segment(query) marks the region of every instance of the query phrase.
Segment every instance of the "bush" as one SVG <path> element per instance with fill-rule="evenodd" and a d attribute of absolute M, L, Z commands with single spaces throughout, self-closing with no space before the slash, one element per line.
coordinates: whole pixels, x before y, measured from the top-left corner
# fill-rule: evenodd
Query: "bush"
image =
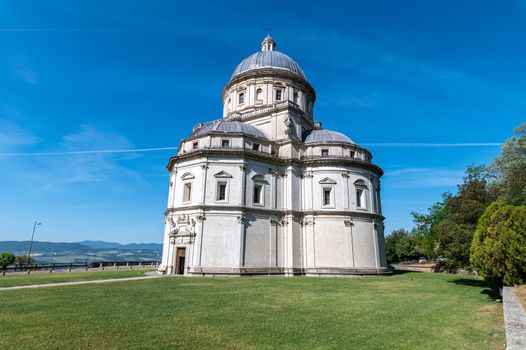
<path fill-rule="evenodd" d="M 514 206 L 498 200 L 489 206 L 479 220 L 473 239 L 470 256 L 471 266 L 494 287 L 505 285 L 523 284 L 526 280 L 526 206 Z"/>
<path fill-rule="evenodd" d="M 0 255 L 0 267 L 2 271 L 2 274 L 5 275 L 6 267 L 11 264 L 15 262 L 15 255 L 14 255 L 11 253 L 6 252 L 1 254 Z"/>

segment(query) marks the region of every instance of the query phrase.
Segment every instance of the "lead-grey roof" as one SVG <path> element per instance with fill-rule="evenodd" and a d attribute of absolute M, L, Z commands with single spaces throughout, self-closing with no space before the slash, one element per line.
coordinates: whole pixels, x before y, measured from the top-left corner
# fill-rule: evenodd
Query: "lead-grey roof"
<path fill-rule="evenodd" d="M 268 139 L 260 130 L 253 126 L 239 121 L 235 121 L 225 120 L 221 119 L 205 124 L 199 129 L 194 132 L 192 136 L 203 136 L 212 133 L 239 134 L 250 136 L 263 139 Z"/>
<path fill-rule="evenodd" d="M 255 70 L 263 68 L 270 68 L 288 71 L 298 75 L 306 80 L 306 77 L 303 71 L 295 61 L 288 56 L 278 51 L 260 51 L 246 58 L 237 66 L 232 75 L 231 79 L 240 74 L 251 70 Z"/>
<path fill-rule="evenodd" d="M 345 135 L 341 133 L 334 131 L 323 129 L 316 129 L 308 133 L 305 138 L 304 143 L 308 144 L 317 143 L 332 143 L 330 142 L 356 144 L 352 140 Z"/>

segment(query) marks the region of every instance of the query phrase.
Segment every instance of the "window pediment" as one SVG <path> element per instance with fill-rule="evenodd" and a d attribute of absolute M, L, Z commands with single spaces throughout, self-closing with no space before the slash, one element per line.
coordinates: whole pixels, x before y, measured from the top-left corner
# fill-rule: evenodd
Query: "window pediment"
<path fill-rule="evenodd" d="M 195 178 L 195 177 L 192 173 L 186 172 L 188 173 L 184 173 L 181 177 L 182 180 L 190 180 Z"/>
<path fill-rule="evenodd" d="M 215 174 L 214 173 L 214 177 L 219 178 L 232 178 L 233 176 L 227 172 L 225 171 L 221 171 L 219 172 Z"/>
<path fill-rule="evenodd" d="M 367 187 L 366 182 L 364 180 L 360 179 L 359 179 L 355 181 L 354 184 L 356 186 Z"/>
<path fill-rule="evenodd" d="M 257 174 L 252 177 L 252 180 L 255 182 L 266 184 L 268 184 L 268 182 L 266 180 L 265 176 L 260 174 Z"/>
<path fill-rule="evenodd" d="M 326 177 L 320 181 L 318 182 L 321 184 L 336 184 L 338 183 L 334 180 L 328 177 Z"/>

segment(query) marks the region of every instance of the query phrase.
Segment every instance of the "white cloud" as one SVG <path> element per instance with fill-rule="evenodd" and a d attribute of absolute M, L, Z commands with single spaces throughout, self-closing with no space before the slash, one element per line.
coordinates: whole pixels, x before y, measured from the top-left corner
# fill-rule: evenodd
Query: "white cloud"
<path fill-rule="evenodd" d="M 0 152 L 3 153 L 10 152 L 19 148 L 25 146 L 31 145 L 37 143 L 39 139 L 22 128 L 17 125 L 6 120 L 0 119 Z"/>
<path fill-rule="evenodd" d="M 21 57 L 17 56 L 18 57 L 12 57 L 9 61 L 13 75 L 19 80 L 32 85 L 39 85 L 40 81 L 37 73 L 25 59 Z"/>
<path fill-rule="evenodd" d="M 421 188 L 444 187 L 448 187 L 455 186 L 461 183 L 465 172 L 465 169 L 452 169 L 430 168 L 409 168 L 405 169 L 402 169 L 390 171 L 385 171 L 384 180 L 383 179 L 384 186 L 387 186 L 391 188 Z"/>
<path fill-rule="evenodd" d="M 93 125 L 82 125 L 78 130 L 63 137 L 61 142 L 57 148 L 49 153 L 58 155 L 54 157 L 29 157 L 34 165 L 28 170 L 21 172 L 23 180 L 29 180 L 32 185 L 32 189 L 37 192 L 53 192 L 65 190 L 72 184 L 95 183 L 100 186 L 105 186 L 117 191 L 126 191 L 130 182 L 134 183 L 146 181 L 136 172 L 124 163 L 140 156 L 136 154 L 93 153 L 75 154 L 80 151 L 102 149 L 126 149 L 133 148 L 133 143 L 123 135 L 117 132 L 103 130 Z"/>

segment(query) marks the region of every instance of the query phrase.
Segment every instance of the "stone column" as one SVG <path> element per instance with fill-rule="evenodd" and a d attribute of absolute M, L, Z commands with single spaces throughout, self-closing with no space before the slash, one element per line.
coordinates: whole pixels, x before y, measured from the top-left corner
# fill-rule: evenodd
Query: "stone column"
<path fill-rule="evenodd" d="M 345 172 L 341 174 L 342 176 L 342 186 L 343 200 L 344 210 L 348 210 L 350 209 L 350 205 L 349 180 L 349 173 Z"/>
<path fill-rule="evenodd" d="M 269 173 L 271 176 L 270 189 L 269 208 L 272 209 L 276 209 L 277 207 L 277 180 L 276 178 L 277 172 L 271 168 L 269 168 Z"/>
<path fill-rule="evenodd" d="M 376 190 L 377 208 L 377 213 L 380 215 L 382 215 L 381 196 L 380 194 L 381 188 L 379 184 L 378 184 L 377 188 L 376 186 Z"/>
<path fill-rule="evenodd" d="M 375 258 L 375 262 L 376 268 L 379 268 L 381 264 L 380 263 L 379 253 L 378 234 L 378 223 L 376 219 L 373 219 L 373 236 L 374 242 Z"/>
<path fill-rule="evenodd" d="M 247 183 L 246 178 L 246 164 L 244 163 L 239 165 L 239 170 L 240 168 L 239 175 L 239 180 L 240 184 L 239 191 L 240 189 L 239 198 L 239 202 L 238 202 L 240 206 L 246 206 L 246 191 L 247 193 L 246 187 Z"/>
<path fill-rule="evenodd" d="M 313 217 L 305 218 L 303 222 L 306 238 L 306 251 L 305 266 L 308 268 L 316 268 L 315 247 L 315 233 L 314 228 L 315 222 Z"/>
<path fill-rule="evenodd" d="M 245 225 L 246 217 L 243 215 L 238 215 L 237 218 L 239 224 L 240 230 L 240 241 L 239 262 L 239 266 L 240 268 L 244 266 L 245 266 L 245 250 L 246 234 Z"/>
<path fill-rule="evenodd" d="M 278 265 L 278 245 L 279 245 L 278 241 L 278 237 L 279 221 L 276 219 L 271 219 L 270 221 L 269 244 L 269 266 L 272 267 L 277 267 Z"/>
<path fill-rule="evenodd" d="M 354 224 L 351 219 L 344 221 L 345 229 L 344 227 L 345 240 L 346 250 L 347 266 L 351 268 L 355 268 L 354 257 L 354 249 L 353 230 Z"/>
<path fill-rule="evenodd" d="M 201 165 L 202 171 L 202 177 L 201 188 L 202 186 L 201 200 L 199 204 L 205 205 L 206 201 L 206 196 L 207 178 L 207 174 L 208 168 L 209 168 L 207 163 Z"/>
<path fill-rule="evenodd" d="M 369 176 L 369 202 L 371 207 L 366 209 L 371 213 L 374 213 L 375 204 L 374 201 L 374 188 L 373 177 L 371 176 Z"/>
<path fill-rule="evenodd" d="M 195 230 L 196 237 L 195 235 L 194 239 L 193 250 L 194 250 L 192 267 L 201 267 L 202 255 L 202 247 L 204 227 L 205 214 L 195 216 L 196 223 Z"/>

